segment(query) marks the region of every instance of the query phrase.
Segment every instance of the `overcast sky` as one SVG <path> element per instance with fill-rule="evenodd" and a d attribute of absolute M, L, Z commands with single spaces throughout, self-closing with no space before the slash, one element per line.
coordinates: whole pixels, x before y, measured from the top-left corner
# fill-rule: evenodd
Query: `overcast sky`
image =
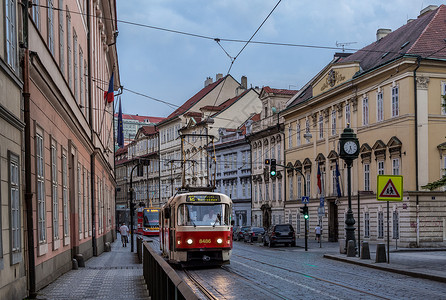
<path fill-rule="evenodd" d="M 167 117 L 175 108 L 135 94 L 125 90 L 130 90 L 180 106 L 203 87 L 207 76 L 214 78 L 217 73 L 227 74 L 231 61 L 225 51 L 232 57 L 236 56 L 243 47 L 245 43 L 220 41 L 222 48 L 213 40 L 184 35 L 126 23 L 129 22 L 220 39 L 249 40 L 279 0 L 186 0 L 117 0 L 119 36 L 117 42 L 121 83 L 124 87 L 122 98 L 122 113 Z M 395 30 L 418 16 L 421 9 L 431 4 L 440 6 L 443 1 L 397 0 L 369 0 L 365 1 L 351 0 L 282 0 L 275 10 L 255 36 L 252 41 L 295 44 L 313 46 L 336 47 L 336 43 L 351 43 L 344 48 L 359 49 L 375 41 L 377 28 L 387 28 Z M 332 58 L 334 53 L 343 50 L 298 47 L 249 44 L 234 62 L 230 73 L 238 82 L 244 74 L 248 79 L 248 86 L 269 86 L 273 88 L 299 89 L 326 65 Z"/>

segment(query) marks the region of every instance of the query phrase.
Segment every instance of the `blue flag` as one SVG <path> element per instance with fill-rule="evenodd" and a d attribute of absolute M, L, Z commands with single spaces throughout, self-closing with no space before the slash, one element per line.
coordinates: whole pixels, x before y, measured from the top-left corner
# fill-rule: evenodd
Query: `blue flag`
<path fill-rule="evenodd" d="M 122 114 L 121 101 L 121 97 L 119 100 L 118 123 L 117 134 L 117 143 L 119 147 L 120 148 L 124 147 L 124 140 L 123 127 Z"/>
<path fill-rule="evenodd" d="M 336 171 L 335 169 L 336 180 L 337 196 L 340 197 L 342 197 L 341 189 L 340 184 L 340 179 L 339 181 L 340 174 L 337 161 L 336 162 Z"/>

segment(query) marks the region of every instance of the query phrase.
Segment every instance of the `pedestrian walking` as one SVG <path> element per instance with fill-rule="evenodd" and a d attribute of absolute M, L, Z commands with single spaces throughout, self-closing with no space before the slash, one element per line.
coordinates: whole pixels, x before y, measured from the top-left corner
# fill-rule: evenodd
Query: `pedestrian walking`
<path fill-rule="evenodd" d="M 319 242 L 320 242 L 321 234 L 322 229 L 321 228 L 319 224 L 315 227 L 315 231 L 316 237 L 315 239 Z"/>
<path fill-rule="evenodd" d="M 119 229 L 121 236 L 122 246 L 125 247 L 127 246 L 128 241 L 129 229 L 124 222 L 122 225 Z"/>

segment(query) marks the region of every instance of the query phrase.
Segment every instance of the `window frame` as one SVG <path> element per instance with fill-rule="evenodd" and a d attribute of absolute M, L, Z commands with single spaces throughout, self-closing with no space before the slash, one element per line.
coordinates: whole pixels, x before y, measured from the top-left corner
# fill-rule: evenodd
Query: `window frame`
<path fill-rule="evenodd" d="M 62 194 L 63 216 L 63 234 L 64 238 L 70 237 L 69 236 L 70 232 L 69 227 L 69 197 L 68 192 L 69 194 L 68 187 L 68 157 L 67 152 L 63 147 L 62 149 L 61 161 L 62 181 Z"/>
<path fill-rule="evenodd" d="M 10 151 L 8 151 L 8 188 L 10 220 L 10 233 L 11 265 L 14 265 L 22 261 L 22 248 L 21 225 L 21 202 L 20 167 L 20 156 Z M 15 170 L 12 170 L 14 166 Z"/>
<path fill-rule="evenodd" d="M 36 190 L 37 212 L 37 220 L 38 242 L 40 244 L 47 244 L 46 221 L 46 204 L 45 197 L 46 199 L 45 190 L 45 167 L 44 144 L 44 135 L 43 130 L 37 127 L 35 138 L 35 149 L 36 171 Z"/>
<path fill-rule="evenodd" d="M 331 135 L 333 136 L 337 134 L 336 125 L 336 118 L 337 113 L 336 109 L 332 109 L 331 114 Z"/>
<path fill-rule="evenodd" d="M 363 126 L 369 125 L 369 106 L 368 97 L 366 96 L 362 98 L 363 110 Z"/>
<path fill-rule="evenodd" d="M 59 229 L 59 215 L 58 182 L 58 173 L 57 160 L 58 162 L 57 153 L 57 143 L 54 139 L 51 142 L 50 154 L 51 162 L 51 187 L 52 209 L 52 220 L 53 240 L 60 240 Z"/>
<path fill-rule="evenodd" d="M 399 115 L 399 85 L 397 84 L 398 85 L 393 86 L 391 90 L 391 116 L 394 117 L 398 117 Z"/>
<path fill-rule="evenodd" d="M 364 190 L 366 191 L 370 191 L 370 165 L 369 163 L 365 163 L 363 164 L 364 176 Z"/>
<path fill-rule="evenodd" d="M 384 110 L 383 95 L 383 91 L 381 90 L 378 92 L 377 93 L 376 99 L 377 103 L 377 122 L 382 122 L 384 119 Z"/>
<path fill-rule="evenodd" d="M 7 65 L 13 69 L 16 73 L 18 70 L 18 55 L 17 38 L 18 40 L 17 33 L 17 5 L 16 0 L 5 0 L 5 19 L 4 23 L 5 27 L 4 32 L 5 30 L 5 58 Z"/>
<path fill-rule="evenodd" d="M 48 47 L 52 55 L 54 56 L 55 52 L 55 46 L 54 23 L 54 4 L 53 0 L 47 0 L 47 31 Z"/>

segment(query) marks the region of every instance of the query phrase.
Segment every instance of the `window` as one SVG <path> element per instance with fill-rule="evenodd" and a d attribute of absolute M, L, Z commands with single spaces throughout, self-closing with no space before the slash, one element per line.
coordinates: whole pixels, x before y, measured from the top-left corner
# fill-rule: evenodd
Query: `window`
<path fill-rule="evenodd" d="M 312 173 L 308 172 L 306 174 L 306 195 L 310 197 L 311 195 L 311 174 Z"/>
<path fill-rule="evenodd" d="M 399 158 L 396 158 L 392 159 L 392 174 L 395 175 L 399 175 L 400 173 L 400 162 Z"/>
<path fill-rule="evenodd" d="M 346 124 L 345 124 L 347 127 L 347 124 L 350 124 L 350 119 L 351 121 L 350 114 L 350 103 L 347 103 L 345 106 L 345 120 Z"/>
<path fill-rule="evenodd" d="M 61 165 L 62 163 L 62 184 L 63 216 L 64 237 L 68 237 L 69 235 L 69 229 L 68 198 L 68 187 L 67 166 L 67 156 L 65 152 L 66 151 L 63 151 Z"/>
<path fill-rule="evenodd" d="M 257 184 L 255 184 L 254 187 L 254 201 L 257 202 L 258 201 L 258 197 L 257 193 L 258 189 L 257 188 Z"/>
<path fill-rule="evenodd" d="M 280 180 L 278 183 L 278 200 L 281 201 L 282 199 L 282 183 Z"/>
<path fill-rule="evenodd" d="M 288 127 L 288 147 L 291 148 L 292 148 L 292 129 L 291 127 L 292 126 Z"/>
<path fill-rule="evenodd" d="M 84 105 L 84 80 L 83 69 L 84 71 L 83 62 L 83 52 L 81 48 L 79 46 L 79 64 L 80 84 L 80 89 L 79 87 L 80 93 L 79 97 L 80 101 L 80 103 L 81 109 Z"/>
<path fill-rule="evenodd" d="M 273 200 L 277 199 L 276 196 L 276 184 L 274 181 L 272 184 L 272 198 Z"/>
<path fill-rule="evenodd" d="M 81 239 L 81 237 L 80 233 L 82 233 L 82 188 L 83 184 L 82 183 L 81 170 L 81 166 L 82 165 L 78 164 L 77 171 L 77 180 L 78 186 L 77 184 L 78 203 L 78 223 L 79 235 L 79 239 Z"/>
<path fill-rule="evenodd" d="M 270 158 L 272 159 L 276 159 L 275 154 L 275 147 L 274 143 L 271 147 L 270 154 Z"/>
<path fill-rule="evenodd" d="M 34 22 L 35 23 L 37 28 L 40 29 L 40 11 L 39 0 L 34 0 L 32 1 L 34 5 L 32 7 L 32 18 Z"/>
<path fill-rule="evenodd" d="M 38 232 L 38 239 L 39 243 L 44 243 L 46 240 L 46 221 L 45 198 L 45 191 L 44 184 L 45 180 L 44 173 L 44 159 L 43 152 L 44 148 L 43 141 L 43 134 L 37 132 L 36 137 L 36 166 L 37 188 L 37 196 Z"/>
<path fill-rule="evenodd" d="M 394 212 L 393 210 L 393 239 L 399 239 L 399 213 L 396 209 Z"/>
<path fill-rule="evenodd" d="M 392 87 L 392 117 L 395 117 L 399 115 L 399 88 L 397 84 L 396 86 Z"/>
<path fill-rule="evenodd" d="M 21 259 L 21 235 L 20 230 L 21 226 L 20 213 L 20 195 L 19 162 L 19 158 L 16 154 L 9 153 L 9 178 L 10 200 L 10 206 L 11 210 L 10 214 L 10 218 L 12 257 L 12 264 L 18 263 Z"/>
<path fill-rule="evenodd" d="M 48 18 L 47 24 L 48 28 L 47 27 L 48 35 L 48 47 L 51 53 L 54 55 L 54 9 L 53 0 L 47 0 L 47 4 L 48 6 L 47 10 Z"/>
<path fill-rule="evenodd" d="M 382 211 L 379 211 L 378 214 L 378 239 L 383 239 L 384 237 L 384 215 Z"/>
<path fill-rule="evenodd" d="M 383 175 L 385 174 L 384 169 L 384 161 L 378 161 L 378 175 Z"/>
<path fill-rule="evenodd" d="M 73 29 L 73 50 L 74 66 L 73 64 L 74 70 L 74 76 L 73 74 L 74 80 L 74 97 L 77 101 L 78 99 L 78 54 L 78 40 L 76 32 Z"/>
<path fill-rule="evenodd" d="M 17 70 L 18 65 L 17 62 L 18 58 L 17 53 L 17 33 L 16 10 L 16 0 L 6 0 L 5 6 L 6 14 L 5 12 L 6 22 L 6 59 L 8 64 L 13 70 Z"/>
<path fill-rule="evenodd" d="M 336 133 L 336 110 L 334 109 L 332 109 L 331 116 L 331 133 L 332 135 L 336 135 L 337 131 Z"/>
<path fill-rule="evenodd" d="M 364 97 L 362 101 L 363 101 L 363 125 L 368 125 L 369 123 L 369 108 L 368 97 Z"/>
<path fill-rule="evenodd" d="M 87 214 L 88 208 L 88 199 L 87 180 L 87 175 L 86 170 L 87 169 L 83 168 L 83 186 L 84 190 L 83 194 L 84 208 L 84 216 L 83 220 L 84 224 L 84 233 L 86 237 L 88 230 L 88 212 Z"/>
<path fill-rule="evenodd" d="M 64 35 L 63 16 L 63 0 L 59 0 L 59 6 L 58 4 L 59 10 L 59 58 L 59 65 L 62 73 L 64 73 L 65 66 L 64 61 Z"/>
<path fill-rule="evenodd" d="M 66 15 L 67 21 L 67 80 L 70 88 L 72 89 L 72 57 L 71 38 L 71 17 L 69 13 L 68 12 L 68 6 L 67 9 L 67 17 Z"/>
<path fill-rule="evenodd" d="M 291 176 L 288 177 L 289 185 L 289 201 L 294 200 L 294 194 L 293 181 L 293 177 Z"/>
<path fill-rule="evenodd" d="M 52 194 L 52 219 L 53 235 L 53 239 L 55 240 L 59 239 L 59 217 L 58 194 L 58 180 L 57 176 L 58 172 L 57 163 L 57 144 L 53 141 L 51 145 L 51 172 Z"/>
<path fill-rule="evenodd" d="M 277 163 L 280 163 L 281 161 L 281 147 L 280 140 L 277 144 Z"/>
<path fill-rule="evenodd" d="M 369 238 L 370 236 L 370 217 L 369 212 L 365 212 L 364 215 L 364 238 Z"/>
<path fill-rule="evenodd" d="M 309 134 L 310 132 L 310 123 L 309 119 L 306 119 L 306 127 L 305 131 L 306 129 L 306 134 Z M 310 141 L 309 137 L 308 136 L 310 135 L 307 135 L 306 139 L 306 143 L 309 143 Z"/>
<path fill-rule="evenodd" d="M 383 121 L 384 117 L 383 100 L 383 92 L 381 91 L 380 90 L 377 94 L 377 122 L 379 122 Z"/>
<path fill-rule="evenodd" d="M 301 133 L 300 124 L 297 124 L 296 129 L 296 145 L 299 146 L 301 145 Z"/>
<path fill-rule="evenodd" d="M 323 117 L 321 114 L 319 117 L 319 139 L 323 139 L 324 137 L 323 121 Z"/>
<path fill-rule="evenodd" d="M 302 198 L 302 177 L 301 175 L 297 175 L 297 198 L 298 200 Z"/>
<path fill-rule="evenodd" d="M 446 82 L 441 82 L 441 103 L 441 113 L 442 115 L 446 115 L 446 99 L 444 98 L 446 94 Z"/>
<path fill-rule="evenodd" d="M 369 191 L 370 189 L 370 164 L 364 164 L 364 189 L 365 191 Z"/>

